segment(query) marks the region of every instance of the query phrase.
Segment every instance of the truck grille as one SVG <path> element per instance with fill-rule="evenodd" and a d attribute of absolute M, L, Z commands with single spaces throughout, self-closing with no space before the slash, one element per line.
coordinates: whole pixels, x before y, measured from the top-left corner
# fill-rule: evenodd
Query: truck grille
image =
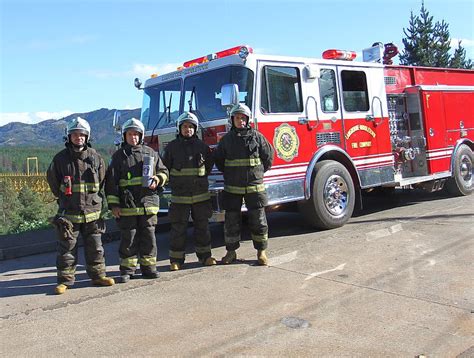
<path fill-rule="evenodd" d="M 384 79 L 386 85 L 395 85 L 397 84 L 396 77 L 392 76 L 385 76 Z"/>
<path fill-rule="evenodd" d="M 340 137 L 340 133 L 338 132 L 329 132 L 325 133 L 317 133 L 316 137 L 317 143 L 318 147 L 319 146 L 330 143 L 339 144 L 341 143 Z"/>

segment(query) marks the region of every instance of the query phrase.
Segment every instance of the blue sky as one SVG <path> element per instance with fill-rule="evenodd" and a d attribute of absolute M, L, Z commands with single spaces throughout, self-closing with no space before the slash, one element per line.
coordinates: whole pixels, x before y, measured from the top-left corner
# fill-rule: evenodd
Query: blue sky
<path fill-rule="evenodd" d="M 32 123 L 51 118 L 60 118 L 75 112 L 87 112 L 102 108 L 128 109 L 141 107 L 141 93 L 133 87 L 133 78 L 140 77 L 143 81 L 152 73 L 165 73 L 173 70 L 187 60 L 241 44 L 248 44 L 257 52 L 281 55 L 319 57 L 324 50 L 330 48 L 352 49 L 358 51 L 376 42 L 393 42 L 402 48 L 403 28 L 407 28 L 411 10 L 418 16 L 422 0 L 335 0 L 329 1 L 307 0 L 223 0 L 219 1 L 115 0 L 0 0 L 0 127 L 12 121 Z M 452 40 L 462 39 L 469 57 L 474 59 L 474 0 L 425 0 L 425 5 L 436 21 L 446 20 Z"/>

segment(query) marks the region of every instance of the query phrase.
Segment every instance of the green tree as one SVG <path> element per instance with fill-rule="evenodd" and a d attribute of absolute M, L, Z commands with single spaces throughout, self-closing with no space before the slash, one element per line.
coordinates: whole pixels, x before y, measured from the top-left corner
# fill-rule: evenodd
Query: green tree
<path fill-rule="evenodd" d="M 0 234 L 6 234 L 10 232 L 12 228 L 16 227 L 20 224 L 22 220 L 19 212 L 21 208 L 21 204 L 18 198 L 18 195 L 9 181 L 0 181 Z"/>
<path fill-rule="evenodd" d="M 466 50 L 461 45 L 462 40 L 458 40 L 458 47 L 456 48 L 454 53 L 450 60 L 449 67 L 456 68 L 461 68 L 472 69 L 474 64 L 472 60 L 470 59 L 466 59 Z"/>
<path fill-rule="evenodd" d="M 37 221 L 46 221 L 48 214 L 48 209 L 42 201 L 38 194 L 27 187 L 24 187 L 18 195 L 18 199 L 21 205 L 19 213 L 23 220 L 28 222 Z"/>
<path fill-rule="evenodd" d="M 472 61 L 465 58 L 466 52 L 459 41 L 458 46 L 451 57 L 450 52 L 451 48 L 450 44 L 451 42 L 449 30 L 449 25 L 444 20 L 440 22 L 433 22 L 433 16 L 430 16 L 429 12 L 424 5 L 424 0 L 421 5 L 420 14 L 416 16 L 411 12 L 408 28 L 403 30 L 405 36 L 402 40 L 404 47 L 403 51 L 399 56 L 400 64 L 405 65 L 439 67 L 472 68 Z"/>

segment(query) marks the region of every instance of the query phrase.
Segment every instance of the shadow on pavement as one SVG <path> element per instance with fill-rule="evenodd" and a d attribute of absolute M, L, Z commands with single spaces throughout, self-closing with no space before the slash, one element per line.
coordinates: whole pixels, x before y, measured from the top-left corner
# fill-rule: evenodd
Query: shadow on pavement
<path fill-rule="evenodd" d="M 0 272 L 0 297 L 7 297 L 27 295 L 52 294 L 56 283 L 56 271 L 55 267 L 56 253 L 51 252 L 42 254 L 2 261 Z M 364 216 L 398 207 L 407 206 L 426 201 L 444 200 L 452 197 L 442 193 L 429 193 L 419 190 L 396 190 L 389 195 L 374 193 L 363 196 L 364 209 L 355 213 L 357 223 L 404 220 L 413 220 L 413 217 L 368 218 L 364 221 Z M 269 247 L 271 250 L 272 240 L 288 238 L 297 235 L 315 233 L 319 231 L 306 223 L 293 205 L 290 211 L 271 211 L 266 214 L 269 226 Z M 158 226 L 156 232 L 158 251 L 158 272 L 169 272 L 169 224 L 165 223 Z M 116 277 L 120 274 L 118 270 L 119 260 L 118 252 L 119 240 L 112 241 L 109 236 L 104 237 L 104 244 L 108 276 Z M 213 255 L 219 263 L 221 259 L 215 254 L 214 249 L 225 248 L 223 223 L 211 223 L 210 228 L 212 240 Z M 182 269 L 184 270 L 202 267 L 194 255 L 194 241 L 192 237 L 192 228 L 191 224 L 187 231 L 188 237 L 186 252 L 188 261 Z M 84 270 L 84 263 L 83 248 L 79 248 L 79 268 L 74 288 L 90 287 L 90 281 Z M 244 214 L 242 230 L 242 242 L 251 241 Z M 256 260 L 244 260 L 238 259 L 234 264 L 258 265 Z M 423 218 L 445 218 L 445 215 L 430 215 Z M 452 216 L 472 216 L 468 214 L 451 215 Z M 19 276 L 23 278 L 15 278 Z"/>

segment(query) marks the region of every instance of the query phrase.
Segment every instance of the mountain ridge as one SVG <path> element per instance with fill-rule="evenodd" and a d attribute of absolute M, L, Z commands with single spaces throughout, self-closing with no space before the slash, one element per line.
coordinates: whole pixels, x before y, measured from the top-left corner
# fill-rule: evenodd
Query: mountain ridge
<path fill-rule="evenodd" d="M 60 119 L 48 119 L 35 124 L 29 124 L 18 122 L 12 122 L 0 127 L 0 147 L 31 146 L 47 147 L 62 144 L 66 126 L 69 121 L 78 116 L 82 117 L 88 121 L 91 127 L 91 142 L 97 144 L 113 144 L 114 136 L 114 131 L 112 127 L 112 123 L 116 109 L 101 108 L 90 112 L 79 113 L 75 113 Z M 128 110 L 119 110 L 121 115 L 121 124 L 130 118 L 140 118 L 140 108 Z"/>

